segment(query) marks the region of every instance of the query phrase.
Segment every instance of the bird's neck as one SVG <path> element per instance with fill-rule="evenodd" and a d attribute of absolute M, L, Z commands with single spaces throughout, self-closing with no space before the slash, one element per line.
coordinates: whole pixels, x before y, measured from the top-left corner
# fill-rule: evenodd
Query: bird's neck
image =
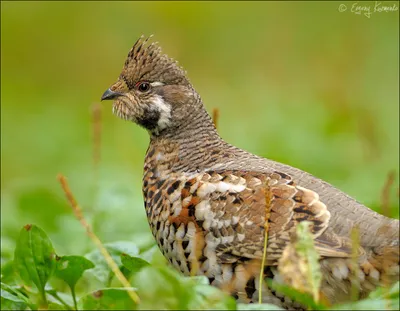
<path fill-rule="evenodd" d="M 156 135 L 151 135 L 150 143 L 146 157 L 147 166 L 176 170 L 190 171 L 203 170 L 208 163 L 215 161 L 213 153 L 220 153 L 226 144 L 219 136 L 211 118 L 202 104 L 184 108 L 190 110 L 178 114 L 186 116 L 175 123 L 174 127 L 168 128 Z"/>
<path fill-rule="evenodd" d="M 203 105 L 196 106 L 184 107 L 178 108 L 186 111 L 176 111 L 176 114 L 182 116 L 180 118 L 173 121 L 174 125 L 173 127 L 167 128 L 156 136 L 151 137 L 152 140 L 167 139 L 175 141 L 184 144 L 196 142 L 196 146 L 203 143 L 207 143 L 208 140 L 221 140 L 221 139 L 217 132 L 213 122 L 210 116 L 205 109 Z"/>

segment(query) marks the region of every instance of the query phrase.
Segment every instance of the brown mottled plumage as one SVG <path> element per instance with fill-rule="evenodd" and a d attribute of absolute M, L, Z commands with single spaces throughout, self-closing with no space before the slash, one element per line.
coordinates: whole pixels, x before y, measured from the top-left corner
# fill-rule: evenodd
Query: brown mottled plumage
<path fill-rule="evenodd" d="M 206 275 L 212 284 L 225 290 L 241 301 L 253 302 L 257 296 L 264 240 L 265 207 L 270 208 L 267 256 L 265 276 L 282 282 L 277 266 L 283 251 L 290 241 L 297 223 L 306 220 L 310 222 L 316 248 L 321 257 L 320 263 L 323 276 L 321 294 L 330 304 L 350 300 L 351 277 L 356 276 L 359 282 L 360 297 L 364 297 L 384 279 L 390 284 L 399 277 L 399 221 L 379 215 L 327 183 L 301 170 L 257 156 L 228 144 L 220 138 L 199 96 L 186 77 L 186 73 L 155 44 L 147 45 L 147 39 L 140 38 L 129 53 L 119 79 L 103 95 L 102 99 L 114 99 L 113 110 L 120 118 L 133 121 L 147 129 L 151 139 L 145 160 L 143 184 L 146 211 L 151 229 L 161 250 L 172 265 L 187 275 Z M 269 289 L 263 288 L 264 300 L 289 309 L 302 309 L 301 305 Z M 360 246 L 358 250 L 357 268 L 353 264 L 350 234 L 355 225 L 360 229 Z"/>

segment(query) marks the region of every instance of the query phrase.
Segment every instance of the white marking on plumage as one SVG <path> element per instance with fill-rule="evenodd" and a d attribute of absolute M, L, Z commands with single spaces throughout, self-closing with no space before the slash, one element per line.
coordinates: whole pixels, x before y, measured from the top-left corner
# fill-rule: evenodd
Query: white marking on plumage
<path fill-rule="evenodd" d="M 227 219 L 222 222 L 224 222 L 224 226 L 227 227 L 229 227 L 231 224 L 231 219 Z"/>
<path fill-rule="evenodd" d="M 158 127 L 157 130 L 162 130 L 169 126 L 171 122 L 171 106 L 167 103 L 165 103 L 165 102 L 161 96 L 157 95 L 153 97 L 152 107 L 156 110 L 161 114 L 157 123 Z"/>
<path fill-rule="evenodd" d="M 370 271 L 369 276 L 374 279 L 378 281 L 380 277 L 380 274 L 378 270 L 374 269 Z"/>
<path fill-rule="evenodd" d="M 207 272 L 209 269 L 209 261 L 210 260 L 206 259 L 201 266 L 202 273 L 203 272 Z"/>
<path fill-rule="evenodd" d="M 168 210 L 169 209 L 165 209 L 165 210 L 161 212 L 160 218 L 164 220 L 168 219 L 168 218 L 170 214 Z"/>
<path fill-rule="evenodd" d="M 236 225 L 239 221 L 239 217 L 237 216 L 232 216 L 232 225 Z"/>
<path fill-rule="evenodd" d="M 202 184 L 198 189 L 197 194 L 200 198 L 204 198 L 206 196 L 210 193 L 214 192 L 216 189 L 217 188 L 215 184 L 206 182 L 207 183 Z"/>
<path fill-rule="evenodd" d="M 182 200 L 182 205 L 184 206 L 188 205 L 191 200 L 192 200 L 192 196 L 189 196 L 185 198 Z"/>
<path fill-rule="evenodd" d="M 192 241 L 192 239 L 195 235 L 196 231 L 196 228 L 193 222 L 189 222 L 187 230 L 186 237 L 190 240 L 188 241 Z"/>
<path fill-rule="evenodd" d="M 327 214 L 328 216 L 328 222 L 329 220 L 331 215 L 329 211 L 328 211 L 326 206 L 325 204 L 321 202 L 321 208 L 317 214 L 316 213 L 315 217 L 319 217 L 323 215 L 323 214 Z"/>
<path fill-rule="evenodd" d="M 245 238 L 245 234 L 241 234 L 239 233 L 238 232 L 237 237 L 239 241 L 243 241 Z"/>
<path fill-rule="evenodd" d="M 181 197 L 181 191 L 180 189 L 176 189 L 169 197 L 169 201 L 172 203 L 173 203 Z"/>
<path fill-rule="evenodd" d="M 233 274 L 232 270 L 232 266 L 230 265 L 225 264 L 223 265 L 222 266 L 222 277 L 224 282 L 229 282 L 232 278 Z"/>
<path fill-rule="evenodd" d="M 197 179 L 195 183 L 191 186 L 189 191 L 192 193 L 195 193 L 193 192 L 197 189 L 199 184 L 199 180 Z"/>
<path fill-rule="evenodd" d="M 217 262 L 216 252 L 215 250 L 218 242 L 216 238 L 213 236 L 211 232 L 205 236 L 206 246 L 204 249 L 204 253 L 205 257 L 207 257 L 209 262 L 208 265 L 207 276 L 215 276 L 220 274 L 221 267 L 220 266 Z"/>
<path fill-rule="evenodd" d="M 208 201 L 204 200 L 197 204 L 195 211 L 195 215 L 196 219 L 200 220 L 204 220 L 205 219 L 205 215 L 209 212 L 210 208 L 210 205 Z"/>
<path fill-rule="evenodd" d="M 221 181 L 213 183 L 211 182 L 206 182 L 201 185 L 198 189 L 197 194 L 202 198 L 213 192 L 217 191 L 222 193 L 226 192 L 230 192 L 237 193 L 242 191 L 246 189 L 246 185 L 244 184 L 235 184 Z"/>
<path fill-rule="evenodd" d="M 156 161 L 164 160 L 164 158 L 165 158 L 163 153 L 162 152 L 158 152 L 155 157 Z"/>
<path fill-rule="evenodd" d="M 180 214 L 182 209 L 182 205 L 180 201 L 176 200 L 172 205 L 171 209 L 172 209 L 173 212 L 174 210 L 174 214 L 172 214 L 176 217 L 180 215 L 178 214 Z"/>
<path fill-rule="evenodd" d="M 182 223 L 179 227 L 177 231 L 176 232 L 176 237 L 178 240 L 182 240 L 185 235 L 185 225 Z"/>
<path fill-rule="evenodd" d="M 166 85 L 164 84 L 166 83 L 156 81 L 157 82 L 152 82 L 149 84 L 153 87 Z"/>
<path fill-rule="evenodd" d="M 170 226 L 169 229 L 169 234 L 167 238 L 168 241 L 172 243 L 174 240 L 175 242 L 175 230 L 174 226 Z"/>
<path fill-rule="evenodd" d="M 205 230 L 209 230 L 213 223 L 214 223 L 215 219 L 215 213 L 214 213 L 209 210 L 206 214 L 205 212 L 204 220 L 205 219 L 203 223 L 203 227 Z"/>
<path fill-rule="evenodd" d="M 221 243 L 223 244 L 232 243 L 234 239 L 234 236 L 230 235 L 232 236 L 225 236 L 221 237 Z"/>
<path fill-rule="evenodd" d="M 230 184 L 223 182 L 218 182 L 216 185 L 216 190 L 220 192 L 224 192 L 228 191 L 231 185 L 232 184 Z"/>

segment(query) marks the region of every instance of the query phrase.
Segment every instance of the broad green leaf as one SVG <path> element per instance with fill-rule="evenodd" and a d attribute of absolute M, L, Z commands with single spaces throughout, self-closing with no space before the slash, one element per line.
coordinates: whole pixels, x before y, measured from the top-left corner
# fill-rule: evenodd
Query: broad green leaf
<path fill-rule="evenodd" d="M 55 254 L 52 244 L 44 231 L 35 225 L 27 225 L 22 228 L 19 238 L 18 238 L 14 256 L 14 263 L 16 272 L 20 275 L 21 279 L 28 284 L 33 282 L 42 295 L 42 297 L 45 301 L 45 286 L 48 280 L 53 273 L 56 267 Z"/>
<path fill-rule="evenodd" d="M 28 305 L 25 300 L 5 290 L 1 289 L 1 310 L 24 310 L 26 309 Z"/>
<path fill-rule="evenodd" d="M 397 282 L 389 289 L 382 287 L 377 288 L 377 289 L 370 293 L 368 298 L 372 299 L 387 298 L 389 299 L 392 298 L 398 297 L 400 293 L 400 282 Z"/>
<path fill-rule="evenodd" d="M 195 293 L 189 301 L 188 308 L 190 310 L 198 309 L 199 310 L 236 310 L 236 303 L 233 297 L 223 292 L 219 289 L 215 287 L 210 285 L 198 284 L 198 280 L 190 280 L 193 287 L 188 287 L 194 289 Z"/>
<path fill-rule="evenodd" d="M 121 272 L 128 281 L 131 277 L 133 273 L 129 269 L 124 266 L 121 266 L 120 269 Z M 110 285 L 113 277 L 113 275 L 111 272 L 110 274 L 110 283 L 109 281 Z"/>
<path fill-rule="evenodd" d="M 331 308 L 333 310 L 398 310 L 400 305 L 399 294 L 399 282 L 396 282 L 390 289 L 381 287 L 371 292 L 368 298 L 363 300 L 358 301 L 351 303 L 347 303 L 339 305 L 336 305 Z"/>
<path fill-rule="evenodd" d="M 286 310 L 272 304 L 265 303 L 259 304 L 255 303 L 251 304 L 238 303 L 240 304 L 237 304 L 237 310 Z"/>
<path fill-rule="evenodd" d="M 379 298 L 381 299 L 366 299 L 351 303 L 341 304 L 342 305 L 337 305 L 330 307 L 330 310 L 399 310 L 399 304 L 400 302 L 398 298 L 396 299 L 385 299 Z"/>
<path fill-rule="evenodd" d="M 54 302 L 50 302 L 48 305 L 48 310 L 71 310 L 71 308 L 67 308 L 66 306 L 59 303 Z"/>
<path fill-rule="evenodd" d="M 10 284 L 15 283 L 16 273 L 15 274 L 14 263 L 12 259 L 1 266 L 1 281 L 4 283 Z"/>
<path fill-rule="evenodd" d="M 121 261 L 122 263 L 127 269 L 133 273 L 136 273 L 142 269 L 142 268 L 150 265 L 148 262 L 138 257 L 133 257 L 127 254 L 123 253 L 122 255 L 121 253 Z"/>
<path fill-rule="evenodd" d="M 1 283 L 1 294 L 2 304 L 1 302 L 2 309 L 15 308 L 21 307 L 21 309 L 25 309 L 27 305 L 30 309 L 35 310 L 37 309 L 36 305 L 30 301 L 28 297 L 23 294 L 16 286 L 11 286 L 4 283 Z M 3 307 L 6 306 L 8 307 Z"/>
<path fill-rule="evenodd" d="M 86 258 L 81 256 L 62 256 L 62 257 L 56 257 L 57 265 L 55 272 L 55 276 L 56 276 L 62 279 L 69 285 L 71 289 L 74 288 L 77 282 L 81 277 L 84 271 L 90 269 L 94 268 L 94 264 Z"/>
<path fill-rule="evenodd" d="M 46 289 L 46 292 L 48 295 L 49 310 L 53 308 L 49 305 L 52 304 L 59 305 L 58 307 L 56 306 L 58 309 L 61 308 L 66 310 L 70 310 L 74 309 L 72 308 L 73 302 L 75 305 L 75 309 L 77 309 L 77 306 L 74 295 L 73 297 L 62 292 L 58 292 L 57 290 L 50 288 L 51 289 Z"/>
<path fill-rule="evenodd" d="M 136 310 L 137 306 L 130 297 L 126 288 L 106 288 L 91 293 L 81 298 L 79 302 L 80 309 L 87 310 Z"/>
<path fill-rule="evenodd" d="M 88 259 L 94 263 L 95 267 L 87 272 L 90 274 L 102 284 L 102 286 L 107 286 L 113 274 L 112 273 L 108 265 L 100 251 L 96 249 L 84 256 Z M 104 246 L 110 254 L 110 255 L 120 268 L 122 266 L 121 259 L 121 254 L 124 253 L 134 257 L 138 255 L 139 251 L 137 247 L 134 243 L 130 242 L 120 241 L 121 242 L 108 243 L 104 244 Z"/>
<path fill-rule="evenodd" d="M 155 266 L 163 266 L 168 265 L 167 260 L 161 252 L 158 246 L 153 244 L 154 245 L 150 248 L 142 252 L 140 252 L 140 258 L 141 258 Z"/>
<path fill-rule="evenodd" d="M 393 296 L 397 296 L 397 298 L 400 294 L 400 283 L 399 281 L 393 285 L 390 289 L 388 295 Z"/>
<path fill-rule="evenodd" d="M 310 294 L 302 292 L 299 291 L 291 287 L 284 284 L 280 284 L 276 282 L 272 281 L 272 279 L 266 279 L 266 280 L 268 287 L 280 293 L 305 306 L 314 310 L 322 310 L 326 308 L 323 304 L 315 302 L 313 298 Z"/>
<path fill-rule="evenodd" d="M 138 288 L 138 294 L 141 299 L 138 309 L 151 309 L 155 310 L 172 309 L 188 309 L 189 302 L 195 293 L 193 288 L 190 290 L 180 274 L 169 267 L 164 267 L 156 268 L 152 266 L 147 266 L 140 270 L 135 276 L 132 282 L 134 286 Z"/>
<path fill-rule="evenodd" d="M 206 276 L 202 275 L 203 276 L 194 276 L 189 278 L 194 282 L 199 285 L 208 285 L 210 284 L 209 280 Z"/>

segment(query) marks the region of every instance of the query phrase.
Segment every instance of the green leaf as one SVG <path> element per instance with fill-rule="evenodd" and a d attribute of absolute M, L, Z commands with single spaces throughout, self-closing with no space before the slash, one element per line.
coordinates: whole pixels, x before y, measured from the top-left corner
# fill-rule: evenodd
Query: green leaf
<path fill-rule="evenodd" d="M 57 264 L 55 272 L 55 276 L 62 279 L 69 285 L 71 289 L 74 288 L 77 282 L 81 277 L 84 271 L 90 269 L 94 268 L 93 262 L 82 256 L 63 256 L 56 258 Z"/>
<path fill-rule="evenodd" d="M 372 299 L 376 299 L 383 298 L 389 299 L 398 297 L 400 292 L 400 282 L 396 282 L 389 290 L 388 288 L 380 287 L 375 290 L 369 294 L 368 298 Z"/>
<path fill-rule="evenodd" d="M 192 288 L 191 292 L 183 280 L 183 277 L 177 272 L 168 267 L 164 267 L 156 268 L 152 266 L 147 266 L 140 270 L 135 276 L 132 282 L 138 289 L 138 294 L 141 299 L 138 309 L 151 309 L 155 310 L 172 309 L 181 309 L 179 310 L 189 309 L 188 306 L 190 300 L 195 292 Z"/>
<path fill-rule="evenodd" d="M 271 279 L 266 279 L 266 284 L 267 282 L 268 287 L 276 291 L 277 292 L 289 297 L 291 299 L 311 309 L 316 310 L 321 310 L 325 309 L 325 305 L 315 302 L 313 298 L 310 294 L 302 292 L 299 291 L 289 286 L 275 282 Z"/>
<path fill-rule="evenodd" d="M 130 271 L 133 273 L 136 273 L 142 269 L 142 268 L 150 265 L 148 262 L 138 257 L 134 257 L 124 253 L 122 254 L 121 255 L 121 261 L 124 266 Z"/>
<path fill-rule="evenodd" d="M 55 252 L 51 242 L 44 231 L 35 225 L 27 225 L 22 228 L 19 238 L 18 238 L 14 256 L 14 261 L 15 269 L 23 281 L 29 284 L 33 282 L 40 292 L 44 301 L 46 301 L 45 290 L 45 286 L 48 280 L 53 273 L 56 267 Z"/>
<path fill-rule="evenodd" d="M 215 287 L 210 285 L 200 284 L 197 282 L 200 280 L 191 280 L 190 281 L 193 285 L 193 289 L 195 293 L 189 301 L 188 308 L 190 310 L 198 309 L 199 310 L 236 310 L 236 302 L 234 298 Z"/>
<path fill-rule="evenodd" d="M 380 287 L 370 293 L 369 297 L 366 299 L 350 303 L 340 304 L 342 305 L 336 305 L 331 308 L 333 310 L 397 310 L 400 304 L 399 293 L 399 282 L 396 282 L 390 289 L 386 288 Z"/>
<path fill-rule="evenodd" d="M 259 304 L 255 303 L 251 304 L 238 303 L 240 304 L 237 304 L 237 310 L 286 310 L 272 304 L 265 303 Z"/>
<path fill-rule="evenodd" d="M 343 304 L 334 306 L 329 309 L 331 310 L 399 310 L 399 303 L 400 303 L 399 299 L 365 299 L 356 302 Z"/>
<path fill-rule="evenodd" d="M 189 278 L 194 282 L 199 285 L 208 285 L 210 284 L 209 280 L 206 276 L 202 275 L 200 276 L 194 276 Z"/>
<path fill-rule="evenodd" d="M 25 309 L 28 305 L 31 310 L 36 310 L 37 308 L 35 304 L 30 301 L 28 297 L 23 294 L 16 286 L 11 286 L 4 283 L 1 283 L 1 303 L 2 309 L 15 309 L 13 308 L 20 309 Z"/>
<path fill-rule="evenodd" d="M 56 276 L 62 279 L 69 285 L 74 303 L 76 310 L 77 308 L 77 303 L 76 299 L 75 286 L 77 282 L 81 277 L 84 271 L 90 269 L 94 268 L 94 264 L 89 260 L 84 257 L 80 256 L 65 256 L 56 258 L 57 262 L 57 267 L 55 273 Z"/>
<path fill-rule="evenodd" d="M 91 293 L 81 298 L 79 302 L 80 309 L 89 310 L 136 310 L 137 306 L 130 297 L 126 288 L 106 288 Z"/>
<path fill-rule="evenodd" d="M 200 310 L 214 309 L 229 310 L 235 310 L 236 304 L 233 298 L 215 287 L 207 285 L 208 279 L 201 277 L 192 278 L 190 277 L 184 277 L 176 271 L 170 267 L 161 267 L 157 268 L 153 266 L 145 266 L 135 276 L 132 282 L 138 289 L 138 294 L 141 298 L 141 302 L 138 306 L 139 309 L 148 309 L 159 310 L 168 309 L 191 310 L 195 309 Z"/>
<path fill-rule="evenodd" d="M 1 266 L 1 280 L 3 283 L 7 283 L 10 284 L 15 283 L 16 273 L 15 274 L 14 263 L 12 259 Z"/>
<path fill-rule="evenodd" d="M 84 256 L 88 259 L 94 263 L 95 267 L 88 272 L 104 286 L 107 286 L 112 276 L 112 273 L 107 263 L 102 255 L 99 250 L 95 250 Z M 104 246 L 110 254 L 110 255 L 120 268 L 122 265 L 121 258 L 121 254 L 125 253 L 126 254 L 134 257 L 138 255 L 139 251 L 137 247 L 134 243 L 130 242 L 120 241 L 121 242 L 108 243 L 104 244 Z"/>
<path fill-rule="evenodd" d="M 17 296 L 12 294 L 9 292 L 5 290 L 1 289 L 1 309 L 4 310 L 24 310 L 26 309 L 28 305 L 25 300 Z"/>
<path fill-rule="evenodd" d="M 59 303 L 51 302 L 48 305 L 48 310 L 71 310 L 71 309 L 66 307 L 66 306 Z"/>
<path fill-rule="evenodd" d="M 318 300 L 319 296 L 319 290 L 322 279 L 322 275 L 320 269 L 319 259 L 320 257 L 314 246 L 313 236 L 312 235 L 309 228 L 311 223 L 307 221 L 304 221 L 299 223 L 296 229 L 297 240 L 295 244 L 296 250 L 301 257 L 305 258 L 307 264 L 307 268 L 308 284 L 310 285 L 314 300 Z"/>
<path fill-rule="evenodd" d="M 77 311 L 77 305 L 74 297 L 73 296 L 73 301 L 70 296 L 64 293 L 60 292 L 58 292 L 54 289 L 46 289 L 46 293 L 48 294 L 48 299 L 49 305 L 48 309 L 52 309 L 56 308 L 58 309 L 62 308 L 64 310 L 72 310 L 72 303 L 75 303 L 75 308 Z M 51 304 L 54 304 L 54 307 L 51 306 Z"/>

